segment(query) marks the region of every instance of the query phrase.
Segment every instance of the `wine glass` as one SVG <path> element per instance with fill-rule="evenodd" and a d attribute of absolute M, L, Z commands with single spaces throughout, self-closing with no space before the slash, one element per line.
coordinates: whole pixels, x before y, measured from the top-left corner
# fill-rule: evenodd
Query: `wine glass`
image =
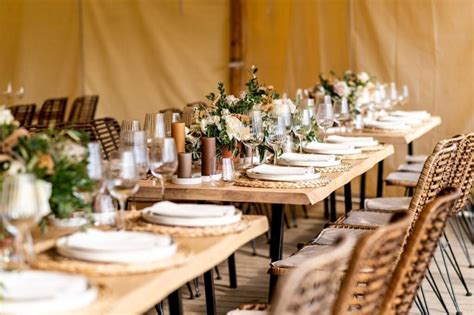
<path fill-rule="evenodd" d="M 136 131 L 141 130 L 140 123 L 138 120 L 122 120 L 121 127 L 121 131 Z"/>
<path fill-rule="evenodd" d="M 269 134 L 268 142 L 272 147 L 274 151 L 274 165 L 277 165 L 277 160 L 278 152 L 280 147 L 283 143 L 286 137 L 286 131 L 285 120 L 283 116 L 275 116 L 277 117 L 273 117 L 273 121 L 268 130 Z"/>
<path fill-rule="evenodd" d="M 161 188 L 161 199 L 164 200 L 165 185 L 164 187 L 165 180 L 167 176 L 171 176 L 177 169 L 178 163 L 177 153 L 174 138 L 166 138 L 162 139 L 153 139 L 150 149 L 150 170 L 153 176 L 160 180 Z"/>
<path fill-rule="evenodd" d="M 133 139 L 132 150 L 134 155 L 135 163 L 137 167 L 138 174 L 140 179 L 145 179 L 149 169 L 149 160 L 147 143 L 147 139 L 145 131 L 134 131 L 133 134 Z"/>
<path fill-rule="evenodd" d="M 114 158 L 109 161 L 106 177 L 108 190 L 113 197 L 119 201 L 119 228 L 124 228 L 124 218 L 125 204 L 128 198 L 135 194 L 138 190 L 138 180 L 139 178 L 136 164 L 135 163 L 133 151 L 121 151 L 120 153 L 116 153 Z"/>
<path fill-rule="evenodd" d="M 334 117 L 331 103 L 329 103 L 319 104 L 318 109 L 316 115 L 316 120 L 318 127 L 320 127 L 323 131 L 323 142 L 327 141 L 326 140 L 327 133 L 327 129 L 333 125 L 334 121 Z"/>
<path fill-rule="evenodd" d="M 146 113 L 145 117 L 144 128 L 145 131 L 147 135 L 147 143 L 151 143 L 152 139 L 157 138 L 164 138 L 165 136 L 165 131 L 164 114 L 162 113 Z"/>
<path fill-rule="evenodd" d="M 334 118 L 337 123 L 339 126 L 339 131 L 341 134 L 342 130 L 342 127 L 344 127 L 348 121 L 349 122 L 351 119 L 349 109 L 348 102 L 346 98 L 342 98 L 340 101 L 336 101 L 334 105 Z"/>
<path fill-rule="evenodd" d="M 292 130 L 294 134 L 298 137 L 299 143 L 299 152 L 303 154 L 303 142 L 307 135 L 311 130 L 311 120 L 310 113 L 308 109 L 301 109 L 303 110 L 298 110 L 293 114 L 292 121 Z"/>
<path fill-rule="evenodd" d="M 87 171 L 89 179 L 94 182 L 94 187 L 90 188 L 91 187 L 84 187 L 84 189 L 79 185 L 74 189 L 73 194 L 87 204 L 91 204 L 97 195 L 99 193 L 103 192 L 104 188 L 103 181 L 103 168 L 102 151 L 99 142 L 90 142 L 88 145 L 88 154 L 89 152 L 87 167 Z"/>
<path fill-rule="evenodd" d="M 6 176 L 3 183 L 0 206 L 2 218 L 2 223 L 7 232 L 11 235 L 13 242 L 13 246 L 12 251 L 8 257 L 3 257 L 4 262 L 8 265 L 18 265 L 19 268 L 23 267 L 25 261 L 34 259 L 34 253 L 30 229 L 36 225 L 40 218 L 39 194 L 37 188 L 36 176 L 30 174 L 18 174 L 10 176 Z"/>
<path fill-rule="evenodd" d="M 253 111 L 252 113 L 250 129 L 248 136 L 243 139 L 244 144 L 250 148 L 251 166 L 252 167 L 254 166 L 253 155 L 254 150 L 258 145 L 264 141 L 263 121 L 262 120 L 261 111 Z"/>

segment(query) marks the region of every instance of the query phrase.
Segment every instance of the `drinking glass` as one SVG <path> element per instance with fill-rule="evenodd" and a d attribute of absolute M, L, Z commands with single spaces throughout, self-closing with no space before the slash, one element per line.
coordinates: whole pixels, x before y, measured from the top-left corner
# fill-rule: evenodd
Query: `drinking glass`
<path fill-rule="evenodd" d="M 122 120 L 121 129 L 121 131 L 136 131 L 141 130 L 140 123 L 138 120 Z"/>
<path fill-rule="evenodd" d="M 6 176 L 3 183 L 0 206 L 2 219 L 2 224 L 11 236 L 12 241 L 12 248 L 10 254 L 5 261 L 5 257 L 3 257 L 4 263 L 11 266 L 16 264 L 19 268 L 23 267 L 25 261 L 34 260 L 34 253 L 30 229 L 38 223 L 40 216 L 39 195 L 37 189 L 36 177 L 31 174 L 19 174 L 11 176 Z"/>
<path fill-rule="evenodd" d="M 301 109 L 303 110 L 298 110 L 293 114 L 292 121 L 292 130 L 294 134 L 298 137 L 299 143 L 299 152 L 303 154 L 303 142 L 307 135 L 311 130 L 311 120 L 310 113 L 308 109 Z"/>
<path fill-rule="evenodd" d="M 274 151 L 274 164 L 277 165 L 277 160 L 278 152 L 280 147 L 283 143 L 286 137 L 286 133 L 285 120 L 283 116 L 275 116 L 277 117 L 273 117 L 273 121 L 268 130 L 269 134 L 268 142 L 272 147 Z"/>
<path fill-rule="evenodd" d="M 233 160 L 232 158 L 223 158 L 222 161 L 222 181 L 225 183 L 230 183 L 234 182 L 235 178 L 235 172 Z"/>
<path fill-rule="evenodd" d="M 147 143 L 151 143 L 152 139 L 157 138 L 164 138 L 165 136 L 165 131 L 164 114 L 162 113 L 146 113 L 145 117 L 144 128 L 145 131 L 147 136 Z"/>
<path fill-rule="evenodd" d="M 161 198 L 163 201 L 164 197 L 165 187 L 164 183 L 167 176 L 171 176 L 177 169 L 178 165 L 178 161 L 176 148 L 174 138 L 165 138 L 163 139 L 154 139 L 150 147 L 150 170 L 153 176 L 160 180 L 161 188 Z"/>
<path fill-rule="evenodd" d="M 89 152 L 87 167 L 88 178 L 94 182 L 94 186 L 91 190 L 88 186 L 86 189 L 82 189 L 80 186 L 76 187 L 73 193 L 76 197 L 80 199 L 87 204 L 91 204 L 97 195 L 99 193 L 103 192 L 104 188 L 103 181 L 103 168 L 102 151 L 99 142 L 90 142 L 88 145 L 88 154 Z"/>
<path fill-rule="evenodd" d="M 333 125 L 334 121 L 334 117 L 331 103 L 329 103 L 319 104 L 318 109 L 316 115 L 316 120 L 318 127 L 320 127 L 323 131 L 323 142 L 327 141 L 326 140 L 327 134 L 327 129 Z"/>
<path fill-rule="evenodd" d="M 135 163 L 137 167 L 138 175 L 140 179 L 145 179 L 149 169 L 149 158 L 148 153 L 147 140 L 145 131 L 134 131 L 133 134 L 133 139 L 132 150 L 134 155 Z"/>
<path fill-rule="evenodd" d="M 254 166 L 253 153 L 256 147 L 264 141 L 263 120 L 262 122 L 261 111 L 253 111 L 251 117 L 250 131 L 248 136 L 243 139 L 244 144 L 250 148 L 251 166 L 252 167 Z"/>
<path fill-rule="evenodd" d="M 339 126 L 339 131 L 341 134 L 342 130 L 342 126 L 343 128 L 346 124 L 348 122 L 351 120 L 348 103 L 346 98 L 342 98 L 340 101 L 336 101 L 334 105 L 334 118 L 337 123 Z"/>
<path fill-rule="evenodd" d="M 106 177 L 108 190 L 113 197 L 119 201 L 119 228 L 123 228 L 125 223 L 124 219 L 125 205 L 127 199 L 135 194 L 139 188 L 138 183 L 139 178 L 136 164 L 135 163 L 133 151 L 122 151 L 109 161 Z"/>

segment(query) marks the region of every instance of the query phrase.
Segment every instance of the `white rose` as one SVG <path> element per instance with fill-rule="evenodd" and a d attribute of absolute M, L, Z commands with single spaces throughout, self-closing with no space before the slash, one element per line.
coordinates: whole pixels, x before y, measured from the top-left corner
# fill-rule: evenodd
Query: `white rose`
<path fill-rule="evenodd" d="M 7 173 L 9 175 L 13 175 L 21 173 L 24 173 L 26 169 L 24 164 L 18 161 L 14 160 L 10 162 L 9 170 L 8 168 Z"/>
<path fill-rule="evenodd" d="M 7 125 L 12 124 L 14 120 L 14 116 L 11 113 L 11 111 L 3 106 L 0 106 L 0 125 Z"/>
<path fill-rule="evenodd" d="M 227 103 L 234 104 L 238 102 L 240 100 L 233 95 L 228 95 L 226 98 Z"/>
<path fill-rule="evenodd" d="M 66 158 L 73 162 L 80 162 L 84 160 L 86 156 L 87 151 L 86 147 L 83 146 L 77 143 L 70 141 L 68 141 L 62 144 L 62 148 L 60 148 L 60 153 Z"/>
<path fill-rule="evenodd" d="M 361 72 L 357 74 L 357 79 L 363 83 L 365 83 L 369 81 L 370 80 L 370 76 L 365 72 Z"/>
<path fill-rule="evenodd" d="M 240 120 L 233 116 L 229 115 L 225 117 L 226 128 L 226 132 L 229 137 L 231 140 L 235 138 L 235 139 L 240 140 L 240 132 L 243 126 Z"/>
<path fill-rule="evenodd" d="M 52 192 L 52 184 L 43 180 L 38 180 L 36 181 L 36 185 L 39 202 L 39 212 L 40 217 L 46 216 L 51 211 L 49 203 L 49 200 L 51 196 Z"/>
<path fill-rule="evenodd" d="M 335 93 L 339 95 L 341 97 L 347 97 L 350 93 L 350 89 L 344 81 L 339 81 L 335 83 L 334 87 Z"/>
<path fill-rule="evenodd" d="M 243 99 L 247 96 L 247 93 L 244 91 L 242 91 L 239 96 L 242 100 Z"/>

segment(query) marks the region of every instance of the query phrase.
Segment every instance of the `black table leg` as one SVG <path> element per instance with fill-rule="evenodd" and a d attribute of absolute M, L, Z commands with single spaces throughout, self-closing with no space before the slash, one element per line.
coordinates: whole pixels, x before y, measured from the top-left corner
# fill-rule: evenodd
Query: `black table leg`
<path fill-rule="evenodd" d="M 273 204 L 272 207 L 271 233 L 270 244 L 270 252 L 271 262 L 279 260 L 282 258 L 283 232 L 284 232 L 283 225 L 284 218 L 283 205 L 281 204 Z M 277 276 L 273 275 L 270 275 L 269 302 L 272 296 L 277 280 Z"/>
<path fill-rule="evenodd" d="M 360 180 L 360 201 L 359 208 L 361 209 L 365 208 L 365 203 L 366 185 L 366 173 L 365 173 L 361 175 Z"/>
<path fill-rule="evenodd" d="M 229 274 L 230 288 L 237 288 L 237 275 L 236 268 L 235 255 L 233 254 L 229 256 L 228 261 Z"/>
<path fill-rule="evenodd" d="M 336 200 L 336 196 L 335 192 L 332 192 L 330 195 L 330 221 L 332 222 L 336 221 L 337 217 Z"/>
<path fill-rule="evenodd" d="M 329 200 L 330 199 L 326 198 L 324 200 L 324 219 L 329 219 Z"/>
<path fill-rule="evenodd" d="M 352 195 L 351 188 L 351 184 L 349 181 L 344 187 L 344 195 L 345 207 L 345 211 L 346 215 L 351 209 L 352 211 Z"/>
<path fill-rule="evenodd" d="M 170 294 L 168 297 L 169 310 L 171 315 L 179 315 L 183 314 L 183 310 L 181 297 L 179 288 L 177 290 Z"/>
<path fill-rule="evenodd" d="M 384 162 L 383 160 L 378 163 L 377 176 L 377 190 L 376 197 L 382 197 L 383 195 L 383 187 L 384 181 L 383 183 L 384 166 Z"/>
<path fill-rule="evenodd" d="M 213 269 L 211 269 L 205 273 L 204 274 L 205 292 L 206 302 L 206 306 L 207 314 L 209 315 L 213 315 L 217 314 L 216 305 L 215 295 L 214 282 L 213 273 Z"/>
<path fill-rule="evenodd" d="M 415 155 L 414 154 L 413 142 L 409 142 L 411 143 L 408 143 L 408 155 L 413 156 L 411 155 Z"/>

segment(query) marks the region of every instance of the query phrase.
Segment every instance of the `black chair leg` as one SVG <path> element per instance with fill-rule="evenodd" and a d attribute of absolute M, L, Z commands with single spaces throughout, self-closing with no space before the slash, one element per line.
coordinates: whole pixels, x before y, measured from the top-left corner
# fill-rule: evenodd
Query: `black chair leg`
<path fill-rule="evenodd" d="M 327 220 L 329 219 L 329 200 L 330 199 L 326 198 L 324 200 L 324 219 Z"/>
<path fill-rule="evenodd" d="M 199 283 L 199 278 L 195 278 L 194 280 L 193 278 L 193 282 L 195 289 L 195 297 L 198 298 L 201 296 L 200 288 Z"/>
<path fill-rule="evenodd" d="M 189 299 L 194 299 L 194 292 L 192 290 L 191 284 L 192 283 L 188 282 L 186 284 L 190 297 L 189 295 Z"/>
<path fill-rule="evenodd" d="M 256 241 L 254 238 L 251 242 L 252 252 L 252 256 L 256 256 L 257 254 L 256 245 Z"/>
<path fill-rule="evenodd" d="M 218 266 L 215 266 L 214 269 L 216 273 L 216 278 L 214 279 L 218 280 L 221 280 L 222 278 L 220 274 L 220 272 Z"/>
<path fill-rule="evenodd" d="M 304 218 L 307 219 L 309 218 L 308 210 L 306 205 L 303 205 L 302 207 L 304 215 Z"/>
<path fill-rule="evenodd" d="M 211 269 L 204 274 L 205 291 L 206 299 L 206 306 L 207 314 L 209 315 L 213 315 L 217 314 L 216 304 L 215 293 L 214 284 L 213 273 L 213 269 Z"/>

